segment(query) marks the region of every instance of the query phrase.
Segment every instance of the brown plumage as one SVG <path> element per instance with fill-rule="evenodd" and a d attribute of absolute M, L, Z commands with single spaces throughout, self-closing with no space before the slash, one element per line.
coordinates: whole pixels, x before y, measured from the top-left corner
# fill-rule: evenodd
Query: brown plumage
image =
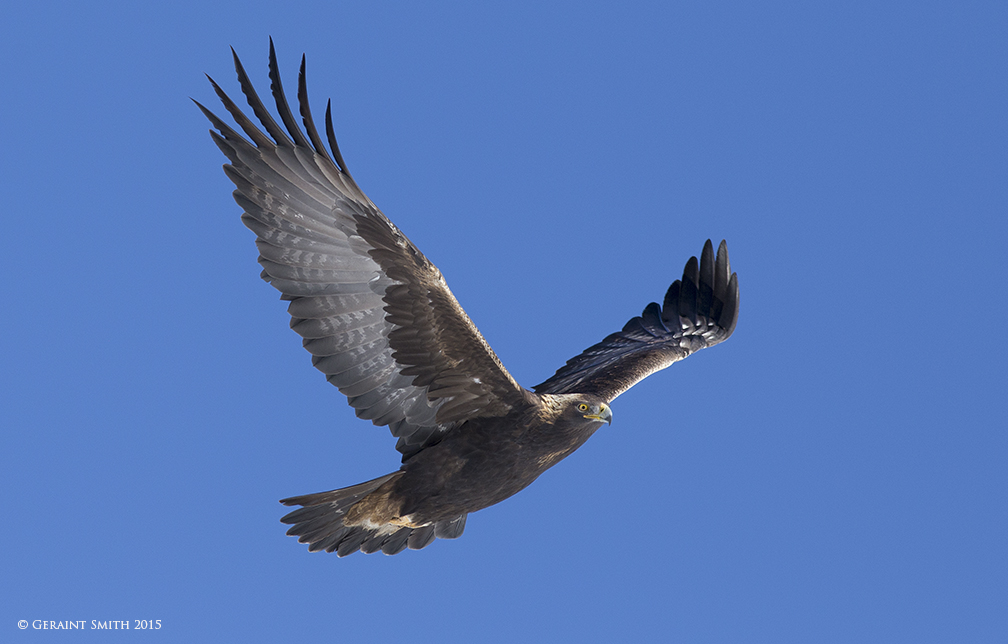
<path fill-rule="evenodd" d="M 216 93 L 248 140 L 197 102 L 214 127 L 210 135 L 231 162 L 223 168 L 236 187 L 234 198 L 244 210 L 242 221 L 256 234 L 263 276 L 290 301 L 291 327 L 301 336 L 314 364 L 348 399 L 358 416 L 389 427 L 403 456 L 401 470 L 352 487 L 285 499 L 284 505 L 302 506 L 281 519 L 310 549 L 349 554 L 356 551 L 396 553 L 406 548 L 421 549 L 435 538 L 456 538 L 463 532 L 467 515 L 515 494 L 583 444 L 604 423 L 611 422 L 610 402 L 638 381 L 697 350 L 725 340 L 733 331 L 738 317 L 738 282 L 730 267 L 724 241 L 716 253 L 708 239 L 700 258 L 688 261 L 681 281 L 673 282 L 661 306 L 652 303 L 620 330 L 568 361 L 556 374 L 530 391 L 516 383 L 454 297 L 437 268 L 367 198 L 350 175 L 336 142 L 327 105 L 326 132 L 332 156 L 319 136 L 308 106 L 303 57 L 297 94 L 305 131 L 300 130 L 284 96 L 271 40 L 270 67 L 271 89 L 283 127 L 276 123 L 256 93 L 236 54 L 234 60 L 241 88 L 265 133 L 210 79 Z"/>

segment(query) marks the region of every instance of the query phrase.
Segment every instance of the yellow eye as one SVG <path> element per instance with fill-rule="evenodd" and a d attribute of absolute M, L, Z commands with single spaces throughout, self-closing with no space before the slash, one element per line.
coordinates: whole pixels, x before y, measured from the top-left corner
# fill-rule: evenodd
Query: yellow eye
<path fill-rule="evenodd" d="M 578 410 L 582 412 L 584 412 L 588 410 L 588 405 L 583 403 L 582 403 L 578 405 Z"/>

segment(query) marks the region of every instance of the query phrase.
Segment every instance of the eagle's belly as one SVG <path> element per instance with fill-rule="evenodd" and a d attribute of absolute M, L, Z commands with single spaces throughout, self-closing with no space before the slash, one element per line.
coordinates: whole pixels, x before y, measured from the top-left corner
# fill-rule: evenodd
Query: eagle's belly
<path fill-rule="evenodd" d="M 403 500 L 402 515 L 417 523 L 446 520 L 493 505 L 517 493 L 532 483 L 538 476 L 577 449 L 589 437 L 557 435 L 547 430 L 534 433 L 490 423 L 485 425 L 458 428 L 439 444 L 425 449 L 404 465 L 404 474 L 396 483 L 396 490 Z"/>

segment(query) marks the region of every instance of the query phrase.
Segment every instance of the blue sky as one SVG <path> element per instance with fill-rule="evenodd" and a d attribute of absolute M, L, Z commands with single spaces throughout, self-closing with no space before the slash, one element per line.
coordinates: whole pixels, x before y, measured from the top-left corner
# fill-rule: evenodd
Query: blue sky
<path fill-rule="evenodd" d="M 26 620 L 161 620 L 162 630 L 127 637 L 181 641 L 410 639 L 414 641 L 982 642 L 1008 639 L 1008 508 L 1004 251 L 1008 248 L 1008 12 L 1002 3 L 951 2 L 554 4 L 534 3 L 191 3 L 58 3 L 12 8 L 4 22 L 3 258 L 0 473 L 6 519 L 0 538 L 4 641 L 68 637 L 16 626 Z M 270 34 L 290 91 L 304 51 L 314 112 L 331 96 L 342 152 L 361 187 L 443 271 L 453 291 L 518 381 L 531 387 L 662 295 L 707 238 L 727 239 L 741 290 L 741 318 L 731 340 L 647 379 L 615 402 L 613 423 L 520 495 L 470 517 L 463 538 L 391 557 L 311 554 L 284 533 L 278 499 L 357 483 L 396 469 L 398 457 L 387 431 L 356 419 L 342 397 L 311 367 L 276 292 L 260 280 L 252 234 L 243 228 L 206 121 L 188 98 L 215 105 L 205 72 L 237 96 L 228 46 L 234 46 L 263 94 Z M 109 637 L 84 630 L 74 640 Z"/>

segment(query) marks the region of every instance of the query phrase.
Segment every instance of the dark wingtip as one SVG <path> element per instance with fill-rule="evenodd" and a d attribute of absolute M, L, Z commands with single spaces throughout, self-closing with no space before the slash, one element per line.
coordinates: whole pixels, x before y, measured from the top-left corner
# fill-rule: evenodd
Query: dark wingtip
<path fill-rule="evenodd" d="M 209 74 L 205 74 L 207 79 L 211 84 L 216 94 L 220 97 L 226 96 L 226 94 L 223 90 Z"/>
<path fill-rule="evenodd" d="M 724 292 L 730 278 L 730 265 L 726 241 L 722 240 L 719 246 L 715 262 L 715 272 L 714 289 L 715 293 L 719 295 Z"/>
<path fill-rule="evenodd" d="M 726 240 L 722 239 L 719 245 L 718 253 L 720 256 L 723 252 L 726 262 L 728 258 L 728 253 Z"/>
<path fill-rule="evenodd" d="M 705 242 L 700 259 L 700 282 L 713 285 L 713 279 L 715 264 L 715 257 L 711 240 L 709 239 Z"/>
<path fill-rule="evenodd" d="M 331 114 L 331 99 L 327 100 L 325 119 L 326 133 L 330 147 L 336 162 L 341 170 L 353 182 L 352 176 L 348 169 L 340 151 L 335 134 Z"/>
<path fill-rule="evenodd" d="M 297 95 L 300 115 L 309 139 L 316 153 L 320 155 L 323 159 L 339 172 L 340 168 L 333 162 L 318 132 L 311 114 L 307 88 L 306 71 L 306 55 L 302 53 L 302 58 L 298 76 L 298 84 Z"/>
<path fill-rule="evenodd" d="M 662 319 L 667 328 L 671 328 L 680 324 L 678 317 L 678 307 L 679 295 L 681 284 L 681 280 L 675 280 L 670 286 L 665 295 L 662 306 Z"/>
<path fill-rule="evenodd" d="M 692 282 L 694 286 L 698 286 L 699 282 L 699 264 L 696 256 L 691 256 L 684 268 L 683 275 L 683 281 L 688 281 Z"/>
<path fill-rule="evenodd" d="M 284 93 L 277 59 L 271 36 L 270 38 L 269 67 L 270 88 L 277 110 L 288 133 L 295 145 L 306 147 L 310 147 L 310 143 L 305 137 L 297 123 L 290 108 L 286 97 Z"/>
<path fill-rule="evenodd" d="M 719 325 L 726 329 L 726 338 L 732 334 L 737 324 L 739 312 L 739 287 L 737 274 L 731 272 L 729 256 L 726 240 L 722 239 L 717 252 L 715 272 L 715 293 L 723 300 L 724 304 L 718 319 Z"/>
<path fill-rule="evenodd" d="M 217 127 L 217 123 L 221 120 L 215 115 L 207 108 L 197 100 L 192 97 L 189 97 L 190 99 L 197 107 L 201 112 L 211 123 L 215 127 Z M 210 129 L 211 134 L 215 133 L 214 129 Z"/>
<path fill-rule="evenodd" d="M 727 329 L 726 338 L 733 333 L 737 324 L 739 313 L 739 287 L 737 273 L 732 273 L 728 286 L 728 301 L 723 309 L 719 324 Z"/>
<path fill-rule="evenodd" d="M 708 257 L 713 260 L 714 256 L 712 240 L 708 238 L 705 243 L 701 254 L 701 258 L 704 259 Z"/>
<path fill-rule="evenodd" d="M 212 112 L 197 100 L 191 97 L 189 98 L 212 123 L 218 120 Z"/>
<path fill-rule="evenodd" d="M 211 123 L 216 129 L 226 136 L 234 132 L 218 117 L 210 110 L 198 101 L 190 97 L 190 98 L 203 114 Z M 211 134 L 216 134 L 215 130 L 210 130 Z"/>
<path fill-rule="evenodd" d="M 701 255 L 699 269 L 699 278 L 698 311 L 706 312 L 711 310 L 715 297 L 715 260 L 712 243 L 709 238 L 705 243 Z"/>
<path fill-rule="evenodd" d="M 688 261 L 684 268 L 679 294 L 678 308 L 678 312 L 680 316 L 689 320 L 695 324 L 697 322 L 699 289 L 699 269 L 697 257 L 693 256 Z"/>

